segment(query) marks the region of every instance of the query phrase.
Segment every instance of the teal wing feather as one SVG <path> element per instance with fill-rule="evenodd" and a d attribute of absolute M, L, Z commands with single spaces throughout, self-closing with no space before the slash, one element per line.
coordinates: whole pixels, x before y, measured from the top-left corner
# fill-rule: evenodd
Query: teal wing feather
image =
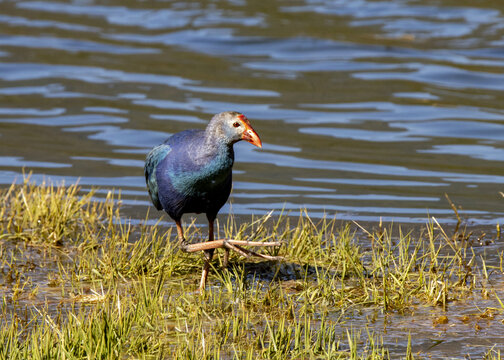
<path fill-rule="evenodd" d="M 158 194 L 158 185 L 156 175 L 156 170 L 161 161 L 163 161 L 170 152 L 172 148 L 166 144 L 161 144 L 151 150 L 147 156 L 144 168 L 144 172 L 146 180 L 147 187 L 153 204 L 158 210 L 162 210 L 163 208 L 160 202 Z"/>

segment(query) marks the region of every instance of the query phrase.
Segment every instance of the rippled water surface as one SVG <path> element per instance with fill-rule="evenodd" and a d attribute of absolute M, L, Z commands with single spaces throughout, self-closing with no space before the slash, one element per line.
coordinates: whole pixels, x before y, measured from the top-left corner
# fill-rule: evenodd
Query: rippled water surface
<path fill-rule="evenodd" d="M 424 222 L 428 214 L 446 222 L 453 218 L 445 193 L 460 207 L 465 218 L 476 224 L 503 222 L 504 158 L 504 15 L 492 2 L 446 1 L 305 1 L 258 2 L 230 1 L 193 2 L 93 1 L 55 2 L 40 1 L 0 2 L 0 137 L 0 182 L 7 184 L 20 177 L 22 166 L 38 180 L 45 176 L 72 183 L 79 178 L 84 187 L 120 188 L 133 216 L 141 218 L 148 203 L 141 169 L 146 152 L 171 134 L 190 127 L 202 128 L 215 112 L 236 110 L 247 114 L 264 141 L 263 151 L 246 144 L 238 144 L 232 205 L 222 210 L 239 214 L 262 214 L 271 209 L 307 207 L 314 216 L 336 213 L 339 218 L 366 221 Z"/>
<path fill-rule="evenodd" d="M 7 185 L 22 177 L 23 168 L 39 181 L 46 177 L 71 184 L 79 179 L 84 188 L 119 188 L 131 217 L 142 220 L 150 204 L 145 188 L 142 166 L 147 151 L 171 134 L 189 128 L 203 128 L 214 113 L 229 110 L 241 111 L 249 118 L 265 143 L 262 151 L 245 143 L 237 145 L 232 202 L 221 211 L 242 215 L 263 214 L 272 209 L 296 210 L 306 207 L 312 215 L 334 214 L 342 220 L 375 221 L 382 219 L 399 223 L 423 223 L 429 214 L 446 223 L 454 218 L 445 193 L 461 208 L 460 214 L 473 225 L 504 223 L 504 87 L 504 5 L 490 1 L 445 0 L 405 1 L 325 0 L 271 1 L 106 1 L 79 0 L 67 2 L 45 1 L 0 1 L 0 183 Z"/>

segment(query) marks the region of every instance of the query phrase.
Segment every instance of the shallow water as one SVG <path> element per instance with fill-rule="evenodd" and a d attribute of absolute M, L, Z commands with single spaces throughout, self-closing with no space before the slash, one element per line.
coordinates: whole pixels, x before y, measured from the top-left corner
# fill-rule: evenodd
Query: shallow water
<path fill-rule="evenodd" d="M 6 185 L 22 178 L 22 173 L 31 171 L 36 182 L 47 178 L 71 184 L 78 180 L 86 190 L 94 186 L 120 189 L 127 213 L 135 219 L 143 219 L 150 204 L 145 188 L 142 168 L 146 152 L 171 134 L 189 128 L 203 128 L 214 113 L 237 109 L 249 118 L 264 142 L 262 151 L 247 144 L 237 144 L 232 203 L 220 212 L 247 216 L 284 208 L 296 212 L 305 206 L 312 216 L 334 215 L 343 220 L 424 223 L 429 214 L 446 223 L 454 221 L 453 212 L 443 194 L 447 193 L 469 225 L 493 225 L 504 222 L 504 100 L 504 7 L 492 1 L 370 1 L 316 0 L 249 2 L 239 0 L 166 2 L 76 0 L 72 2 L 40 1 L 0 2 L 0 183 Z"/>

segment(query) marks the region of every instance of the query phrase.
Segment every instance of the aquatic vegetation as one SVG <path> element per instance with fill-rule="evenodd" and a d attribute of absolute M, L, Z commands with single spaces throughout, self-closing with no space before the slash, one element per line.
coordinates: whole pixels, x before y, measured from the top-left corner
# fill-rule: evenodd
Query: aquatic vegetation
<path fill-rule="evenodd" d="M 491 285 L 490 279 L 503 274 L 502 263 L 489 263 L 474 242 L 477 237 L 459 225 L 449 233 L 433 217 L 423 230 L 405 232 L 399 227 L 378 225 L 372 230 L 360 224 L 343 224 L 328 218 L 313 220 L 305 210 L 298 217 L 288 214 L 260 217 L 238 225 L 230 216 L 217 230 L 226 237 L 259 241 L 283 241 L 281 249 L 271 249 L 271 255 L 283 255 L 283 262 L 244 260 L 232 253 L 228 268 L 221 269 L 219 260 L 214 261 L 207 292 L 196 294 L 203 256 L 180 251 L 172 240 L 171 230 L 145 222 L 135 225 L 121 215 L 120 199 L 110 191 L 104 199 L 97 199 L 94 192 L 81 193 L 78 186 L 33 185 L 28 181 L 0 191 L 0 257 L 2 277 L 1 294 L 0 358 L 20 359 L 67 358 L 115 358 L 234 359 L 384 359 L 401 356 L 410 359 L 428 355 L 428 351 L 420 352 L 407 332 L 402 333 L 402 347 L 394 348 L 382 339 L 389 317 L 412 319 L 425 308 L 433 311 L 431 329 L 445 329 L 459 317 L 461 326 L 483 327 L 482 321 L 500 323 L 504 309 L 502 294 Z M 449 308 L 472 298 L 482 304 L 470 314 L 455 314 Z M 188 224 L 186 234 L 190 242 L 204 236 L 195 224 Z M 484 348 L 486 359 L 500 359 L 499 347 Z M 378 321 L 384 322 L 381 330 L 375 326 Z M 354 324 L 356 317 L 365 320 Z"/>

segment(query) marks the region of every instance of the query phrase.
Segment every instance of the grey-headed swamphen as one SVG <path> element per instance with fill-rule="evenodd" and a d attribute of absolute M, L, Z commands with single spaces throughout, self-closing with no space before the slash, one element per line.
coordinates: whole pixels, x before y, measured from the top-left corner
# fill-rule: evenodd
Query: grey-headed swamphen
<path fill-rule="evenodd" d="M 241 140 L 245 140 L 258 147 L 262 147 L 261 140 L 245 116 L 237 112 L 223 112 L 214 116 L 205 130 L 187 130 L 174 134 L 162 144 L 152 149 L 147 156 L 144 171 L 150 198 L 157 209 L 166 211 L 176 224 L 178 237 L 181 247 L 184 251 L 193 252 L 203 250 L 206 255 L 199 290 L 204 291 L 214 249 L 225 248 L 224 264 L 227 261 L 230 249 L 246 256 L 254 255 L 269 259 L 278 258 L 243 249 L 242 245 L 261 246 L 278 246 L 279 242 L 255 242 L 231 240 L 214 240 L 214 222 L 218 212 L 228 199 L 232 184 L 232 168 L 234 160 L 233 144 Z M 209 237 L 208 242 L 189 244 L 185 240 L 181 223 L 181 216 L 186 213 L 205 213 L 209 223 Z"/>

